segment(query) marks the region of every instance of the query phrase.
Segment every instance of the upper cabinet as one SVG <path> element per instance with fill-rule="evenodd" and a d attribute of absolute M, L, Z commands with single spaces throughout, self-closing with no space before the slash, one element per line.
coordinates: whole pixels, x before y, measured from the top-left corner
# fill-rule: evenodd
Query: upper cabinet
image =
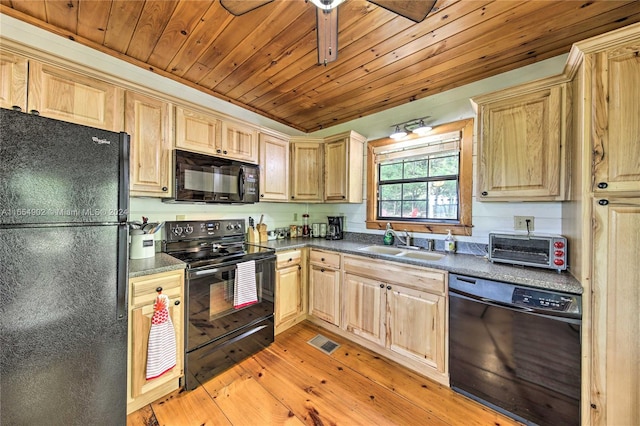
<path fill-rule="evenodd" d="M 310 202 L 323 202 L 322 176 L 323 170 L 323 139 L 303 138 L 291 138 L 291 158 L 290 179 L 291 201 Z"/>
<path fill-rule="evenodd" d="M 593 188 L 594 192 L 626 192 L 638 194 L 640 190 L 640 104 L 638 100 L 640 96 L 640 43 L 632 43 L 593 54 L 590 58 L 593 78 L 592 91 L 594 110 L 594 117 L 592 122 Z"/>
<path fill-rule="evenodd" d="M 325 166 L 324 179 L 324 198 L 326 202 L 361 203 L 363 195 L 363 179 L 364 145 L 366 138 L 355 132 L 351 131 L 327 138 L 325 138 L 324 151 Z"/>
<path fill-rule="evenodd" d="M 269 133 L 261 132 L 259 138 L 259 146 L 260 182 L 260 201 L 267 201 L 286 202 L 289 198 L 289 140 L 284 136 Z"/>
<path fill-rule="evenodd" d="M 181 149 L 213 155 L 220 144 L 221 134 L 221 120 L 215 116 L 185 108 L 181 106 L 176 106 L 176 124 L 175 147 Z"/>
<path fill-rule="evenodd" d="M 248 124 L 237 121 L 222 120 L 222 133 L 220 143 L 216 148 L 216 155 L 256 164 L 258 163 L 258 129 Z"/>
<path fill-rule="evenodd" d="M 472 102 L 477 108 L 478 138 L 477 197 L 479 201 L 541 201 L 564 200 L 567 187 L 566 155 L 570 115 L 568 99 L 569 87 L 563 76 L 546 79 L 474 98 Z"/>
<path fill-rule="evenodd" d="M 130 196 L 168 197 L 172 196 L 171 173 L 172 141 L 171 135 L 172 123 L 171 105 L 167 102 L 135 92 L 126 91 L 125 128 L 131 138 L 130 149 Z"/>
<path fill-rule="evenodd" d="M 28 62 L 26 58 L 9 52 L 0 51 L 0 107 L 8 109 L 18 109 L 26 112 L 27 104 L 27 78 Z"/>
<path fill-rule="evenodd" d="M 123 103 L 123 90 L 118 87 L 107 82 L 34 61 L 29 61 L 28 100 L 27 111 L 36 111 L 42 116 L 83 125 L 114 131 L 121 131 L 123 127 L 122 107 Z"/>

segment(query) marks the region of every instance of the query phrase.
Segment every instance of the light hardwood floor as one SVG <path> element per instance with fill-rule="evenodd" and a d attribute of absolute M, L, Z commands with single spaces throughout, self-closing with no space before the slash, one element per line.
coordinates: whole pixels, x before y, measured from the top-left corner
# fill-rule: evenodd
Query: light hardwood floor
<path fill-rule="evenodd" d="M 129 415 L 127 421 L 127 426 L 178 425 L 315 425 L 463 425 L 467 426 L 496 425 L 517 425 L 518 423 L 372 352 L 331 333 L 308 322 L 303 322 L 278 335 L 274 344 L 223 373 L 191 392 L 175 392 Z M 306 343 L 317 334 L 321 334 L 342 345 L 333 354 L 328 355 Z"/>

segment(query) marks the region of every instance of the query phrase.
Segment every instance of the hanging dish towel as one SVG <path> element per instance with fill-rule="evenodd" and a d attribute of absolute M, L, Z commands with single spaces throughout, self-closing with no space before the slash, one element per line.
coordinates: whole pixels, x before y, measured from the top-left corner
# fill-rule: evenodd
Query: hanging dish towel
<path fill-rule="evenodd" d="M 258 302 L 256 281 L 255 268 L 255 261 L 248 261 L 246 262 L 238 263 L 235 277 L 234 288 L 234 308 L 238 309 Z"/>
<path fill-rule="evenodd" d="M 169 313 L 169 297 L 163 294 L 159 294 L 154 305 L 154 313 L 152 317 L 152 321 L 149 338 L 146 375 L 146 379 L 149 380 L 159 377 L 176 366 L 176 340 L 175 331 Z"/>

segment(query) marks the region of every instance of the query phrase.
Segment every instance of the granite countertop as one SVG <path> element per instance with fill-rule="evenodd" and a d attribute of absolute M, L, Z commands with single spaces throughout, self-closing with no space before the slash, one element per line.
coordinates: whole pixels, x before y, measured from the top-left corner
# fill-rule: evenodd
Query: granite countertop
<path fill-rule="evenodd" d="M 187 264 L 171 256 L 164 253 L 156 253 L 154 257 L 142 259 L 129 259 L 129 278 L 131 278 L 174 270 L 179 269 L 184 269 Z"/>
<path fill-rule="evenodd" d="M 360 242 L 344 240 L 328 240 L 309 238 L 296 238 L 270 241 L 259 244 L 280 251 L 305 247 L 337 251 L 342 253 L 392 261 L 443 270 L 453 273 L 546 289 L 561 291 L 576 294 L 582 294 L 583 289 L 579 282 L 566 271 L 560 272 L 539 268 L 493 263 L 489 262 L 485 256 L 469 254 L 446 254 L 441 260 L 420 260 L 366 252 L 360 249 L 372 245 L 370 242 Z"/>

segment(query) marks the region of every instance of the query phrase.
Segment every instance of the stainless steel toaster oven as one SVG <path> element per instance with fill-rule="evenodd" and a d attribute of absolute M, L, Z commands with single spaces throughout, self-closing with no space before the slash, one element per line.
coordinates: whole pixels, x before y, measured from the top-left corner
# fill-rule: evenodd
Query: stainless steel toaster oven
<path fill-rule="evenodd" d="M 555 269 L 559 272 L 567 269 L 567 241 L 565 237 L 558 235 L 537 234 L 529 233 L 508 233 L 490 232 L 489 237 L 488 257 L 490 261 L 527 266 Z"/>

